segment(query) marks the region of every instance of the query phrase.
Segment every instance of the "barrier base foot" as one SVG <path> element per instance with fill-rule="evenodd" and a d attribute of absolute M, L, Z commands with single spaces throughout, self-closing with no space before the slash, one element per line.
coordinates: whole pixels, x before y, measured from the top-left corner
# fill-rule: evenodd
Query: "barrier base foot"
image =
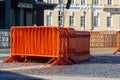
<path fill-rule="evenodd" d="M 69 63 L 69 65 L 74 63 L 67 58 L 64 58 L 62 57 L 57 59 L 52 63 L 52 67 L 54 65 L 68 65 Z"/>
<path fill-rule="evenodd" d="M 13 59 L 11 55 L 10 57 L 6 58 L 3 62 L 5 63 L 6 62 L 11 62 Z"/>
<path fill-rule="evenodd" d="M 73 64 L 78 63 L 81 61 L 83 61 L 91 58 L 93 56 L 89 54 L 83 55 L 73 55 L 75 54 L 72 55 L 67 58 L 62 58 L 64 57 L 56 59 L 51 65 L 53 66 L 56 65 L 69 65 Z"/>
<path fill-rule="evenodd" d="M 23 62 L 24 60 L 24 58 L 20 56 L 11 56 L 7 58 L 2 62 L 6 63 L 4 62 L 13 62 L 14 61 L 19 62 Z"/>
<path fill-rule="evenodd" d="M 112 54 L 114 55 L 118 52 L 120 52 L 120 49 L 118 49 Z"/>
<path fill-rule="evenodd" d="M 93 56 L 89 54 L 85 55 L 72 55 L 68 57 L 73 61 L 73 62 L 78 63 L 81 61 L 83 61 L 91 58 Z"/>

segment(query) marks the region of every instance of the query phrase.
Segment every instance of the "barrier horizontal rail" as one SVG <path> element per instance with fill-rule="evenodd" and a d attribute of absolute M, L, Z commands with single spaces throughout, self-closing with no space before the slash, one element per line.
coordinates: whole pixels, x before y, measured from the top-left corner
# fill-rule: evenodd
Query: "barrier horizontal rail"
<path fill-rule="evenodd" d="M 9 57 L 2 62 L 9 62 L 16 61 L 20 62 L 25 60 L 26 59 L 30 56 L 47 57 L 52 58 L 47 62 L 48 64 L 51 63 L 52 65 L 63 64 L 69 64 L 78 63 L 79 61 L 88 59 L 93 56 L 90 55 L 90 33 L 86 31 L 75 31 L 74 29 L 70 28 L 62 28 L 50 26 L 47 27 L 43 26 L 30 27 L 28 26 L 15 26 L 11 28 L 10 33 L 10 57 Z"/>

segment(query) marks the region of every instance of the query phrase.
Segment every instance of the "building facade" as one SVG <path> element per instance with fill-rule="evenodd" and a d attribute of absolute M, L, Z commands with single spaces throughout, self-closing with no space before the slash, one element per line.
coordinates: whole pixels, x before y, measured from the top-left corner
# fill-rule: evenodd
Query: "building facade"
<path fill-rule="evenodd" d="M 43 0 L 0 0 L 0 12 L 1 10 L 0 15 L 0 29 L 10 29 L 11 26 L 34 26 L 32 25 L 43 26 L 44 24 L 44 9 L 50 9 L 50 10 L 54 8 L 54 6 L 55 6 L 57 5 L 53 4 L 44 3 Z"/>
<path fill-rule="evenodd" d="M 45 10 L 44 13 L 44 25 L 46 26 L 48 25 L 53 26 L 68 27 L 72 27 L 78 30 L 85 30 L 89 31 L 98 30 L 109 30 L 120 29 L 120 0 L 71 0 L 71 4 L 69 9 L 66 9 L 66 5 L 68 0 L 44 0 L 44 2 L 51 3 L 56 3 L 59 5 L 53 10 Z"/>

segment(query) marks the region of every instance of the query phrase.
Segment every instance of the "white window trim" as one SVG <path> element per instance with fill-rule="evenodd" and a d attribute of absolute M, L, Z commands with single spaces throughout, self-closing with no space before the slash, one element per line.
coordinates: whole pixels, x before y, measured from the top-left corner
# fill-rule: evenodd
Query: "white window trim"
<path fill-rule="evenodd" d="M 98 13 L 98 27 L 100 27 L 100 17 Z"/>
<path fill-rule="evenodd" d="M 53 20 L 52 11 L 51 14 L 51 27 L 53 24 Z"/>
<path fill-rule="evenodd" d="M 111 29 L 113 25 L 113 17 L 114 16 L 110 15 L 111 19 L 111 27 L 110 25 Z"/>
<path fill-rule="evenodd" d="M 46 15 L 46 18 L 48 15 L 51 15 L 51 22 L 50 25 L 47 25 L 47 22 L 46 23 L 47 26 L 52 26 L 53 25 L 53 17 L 52 17 L 52 12 L 51 11 L 48 11 L 48 14 Z M 47 21 L 47 20 L 46 20 Z"/>
<path fill-rule="evenodd" d="M 113 18 L 111 14 L 111 29 L 113 26 Z"/>

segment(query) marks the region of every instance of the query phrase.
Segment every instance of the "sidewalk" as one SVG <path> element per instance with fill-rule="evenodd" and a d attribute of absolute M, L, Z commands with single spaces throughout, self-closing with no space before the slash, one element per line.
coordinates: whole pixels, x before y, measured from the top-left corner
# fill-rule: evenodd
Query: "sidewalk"
<path fill-rule="evenodd" d="M 113 55 L 111 54 L 115 51 L 109 51 L 105 50 L 103 51 L 99 50 L 95 51 L 91 51 L 91 53 L 94 57 L 90 59 L 79 63 L 79 64 L 70 65 L 66 65 L 58 66 L 60 65 L 54 66 L 46 66 L 42 65 L 45 63 L 31 62 L 24 62 L 20 63 L 16 62 L 8 63 L 2 63 L 3 60 L 10 55 L 9 50 L 10 49 L 0 49 L 0 79 L 5 80 L 11 79 L 12 80 L 27 80 L 25 79 L 30 80 L 119 80 L 120 78 L 120 53 L 116 54 L 118 55 Z"/>

